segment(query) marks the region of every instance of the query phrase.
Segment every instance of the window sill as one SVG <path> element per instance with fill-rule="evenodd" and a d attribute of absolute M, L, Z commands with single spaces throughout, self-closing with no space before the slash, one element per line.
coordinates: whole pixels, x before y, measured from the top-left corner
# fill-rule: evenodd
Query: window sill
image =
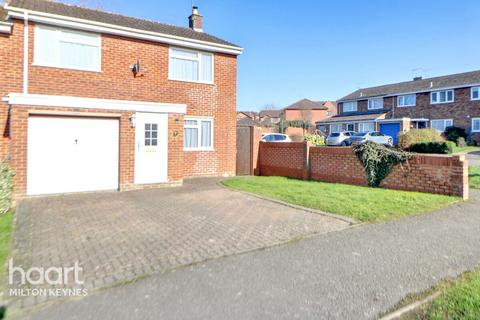
<path fill-rule="evenodd" d="M 214 82 L 195 81 L 191 80 L 186 80 L 176 79 L 168 78 L 169 81 L 173 81 L 189 83 L 202 84 L 210 85 L 214 85 Z"/>
<path fill-rule="evenodd" d="M 369 108 L 366 110 L 380 110 L 385 108 L 383 107 L 379 107 L 381 108 Z"/>
<path fill-rule="evenodd" d="M 477 99 L 471 98 L 471 101 L 480 101 L 480 98 L 475 98 Z"/>
<path fill-rule="evenodd" d="M 214 148 L 197 148 L 193 149 L 191 148 L 184 148 L 183 151 L 188 152 L 208 151 L 209 152 L 215 151 Z"/>
<path fill-rule="evenodd" d="M 61 69 L 77 71 L 88 72 L 98 73 L 102 73 L 102 71 L 98 69 L 83 69 L 71 67 L 57 66 L 42 64 L 37 63 L 33 63 L 32 66 L 37 67 L 44 67 L 48 68 Z"/>
<path fill-rule="evenodd" d="M 449 101 L 445 102 L 430 102 L 431 105 L 444 104 L 454 103 L 454 101 Z"/>
<path fill-rule="evenodd" d="M 417 105 L 409 105 L 397 106 L 399 105 L 395 106 L 398 108 L 403 108 L 414 107 Z"/>

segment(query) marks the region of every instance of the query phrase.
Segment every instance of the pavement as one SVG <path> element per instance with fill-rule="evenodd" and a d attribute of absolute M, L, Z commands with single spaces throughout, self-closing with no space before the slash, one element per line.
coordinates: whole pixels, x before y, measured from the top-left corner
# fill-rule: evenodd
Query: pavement
<path fill-rule="evenodd" d="M 89 293 L 147 276 L 210 259 L 246 252 L 309 236 L 348 228 L 350 223 L 343 220 L 264 200 L 254 196 L 220 187 L 218 178 L 187 179 L 182 187 L 121 192 L 101 192 L 27 199 L 19 204 L 16 211 L 12 254 L 14 266 L 21 266 L 25 270 L 34 267 L 47 269 L 53 267 L 73 267 L 77 261 L 82 269 L 80 280 L 85 282 L 80 285 L 72 279 L 65 285 L 44 286 L 36 285 L 34 289 L 86 289 Z M 49 294 L 23 296 L 16 293 L 8 298 L 8 304 L 11 309 L 27 308 L 59 299 Z M 15 283 L 8 289 L 28 289 L 28 284 L 20 285 L 21 273 L 15 272 Z"/>
<path fill-rule="evenodd" d="M 473 151 L 475 152 L 470 152 L 466 154 L 466 158 L 471 166 L 480 166 L 480 151 Z"/>
<path fill-rule="evenodd" d="M 44 309 L 29 318 L 38 319 L 230 319 L 374 319 L 397 303 L 408 294 L 426 290 L 444 278 L 457 276 L 480 265 L 480 192 L 472 189 L 470 201 L 458 203 L 434 212 L 384 223 L 361 225 L 341 231 L 322 234 L 306 240 L 239 255 L 209 261 L 144 279 L 132 284 L 114 288 L 79 300 L 73 300 Z"/>

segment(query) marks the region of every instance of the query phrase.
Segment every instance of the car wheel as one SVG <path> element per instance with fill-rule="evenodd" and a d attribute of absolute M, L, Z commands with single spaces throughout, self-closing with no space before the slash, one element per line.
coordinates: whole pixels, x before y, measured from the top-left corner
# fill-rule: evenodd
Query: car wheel
<path fill-rule="evenodd" d="M 389 138 L 388 141 L 387 145 L 390 147 L 393 147 L 393 139 Z"/>
<path fill-rule="evenodd" d="M 347 144 L 344 140 L 341 144 L 341 146 L 347 146 Z"/>

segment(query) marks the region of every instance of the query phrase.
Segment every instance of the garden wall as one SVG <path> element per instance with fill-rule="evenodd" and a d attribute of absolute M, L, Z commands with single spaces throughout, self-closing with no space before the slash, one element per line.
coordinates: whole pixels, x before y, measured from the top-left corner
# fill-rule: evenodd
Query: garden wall
<path fill-rule="evenodd" d="M 327 147 L 310 147 L 305 143 L 296 143 L 295 145 L 278 143 L 262 143 L 260 147 L 259 163 L 260 175 L 269 176 L 284 176 L 329 182 L 359 185 L 367 185 L 363 166 L 351 148 Z M 442 155 L 416 155 L 406 163 L 396 166 L 385 180 L 380 184 L 384 188 L 460 196 L 467 200 L 468 196 L 468 163 L 463 155 L 446 156 Z"/>

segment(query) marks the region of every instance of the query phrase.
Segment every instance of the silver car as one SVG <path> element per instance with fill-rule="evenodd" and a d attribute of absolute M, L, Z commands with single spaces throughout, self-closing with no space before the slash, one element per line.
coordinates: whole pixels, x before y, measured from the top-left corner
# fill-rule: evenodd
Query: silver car
<path fill-rule="evenodd" d="M 355 135 L 350 138 L 351 143 L 354 144 L 361 144 L 370 141 L 380 144 L 387 145 L 385 146 L 393 147 L 393 137 L 374 131 L 369 132 L 357 133 Z"/>
<path fill-rule="evenodd" d="M 348 131 L 341 131 L 343 132 L 331 133 L 330 133 L 326 140 L 326 145 L 331 146 L 348 146 L 351 144 L 350 139 L 350 137 L 354 135 L 354 132 Z"/>

